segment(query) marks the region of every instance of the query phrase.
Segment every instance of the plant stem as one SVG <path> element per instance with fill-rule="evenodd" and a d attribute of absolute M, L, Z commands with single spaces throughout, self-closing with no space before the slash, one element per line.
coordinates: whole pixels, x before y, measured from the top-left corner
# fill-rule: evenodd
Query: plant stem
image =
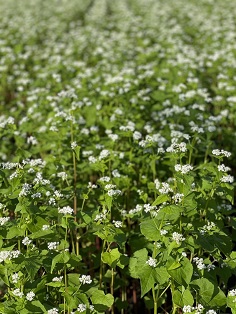
<path fill-rule="evenodd" d="M 112 273 L 111 280 L 111 287 L 110 285 L 111 294 L 114 295 L 114 269 L 112 267 L 111 271 Z M 114 314 L 114 305 L 112 305 L 111 309 L 111 313 Z"/>
<path fill-rule="evenodd" d="M 157 300 L 154 287 L 152 289 L 153 300 L 154 302 L 154 314 L 157 314 Z"/>

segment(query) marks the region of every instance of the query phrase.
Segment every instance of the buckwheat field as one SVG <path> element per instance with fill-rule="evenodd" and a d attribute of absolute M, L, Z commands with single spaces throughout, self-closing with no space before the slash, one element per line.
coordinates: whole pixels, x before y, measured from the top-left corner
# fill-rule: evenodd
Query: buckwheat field
<path fill-rule="evenodd" d="M 236 313 L 236 209 L 234 205 L 236 161 L 236 0 L 33 0 L 0 0 L 0 293 L 0 314 L 100 314 L 104 313 L 117 314 L 215 314 Z"/>

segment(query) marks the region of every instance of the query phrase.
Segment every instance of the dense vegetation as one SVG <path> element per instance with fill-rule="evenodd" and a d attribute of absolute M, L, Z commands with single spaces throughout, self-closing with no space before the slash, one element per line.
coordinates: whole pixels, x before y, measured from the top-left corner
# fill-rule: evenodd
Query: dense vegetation
<path fill-rule="evenodd" d="M 9 314 L 46 313 L 50 314 L 95 313 L 173 313 L 236 313 L 236 222 L 234 202 L 234 177 L 236 169 L 236 70 L 236 0 L 177 0 L 0 0 L 0 186 L 0 313 Z"/>

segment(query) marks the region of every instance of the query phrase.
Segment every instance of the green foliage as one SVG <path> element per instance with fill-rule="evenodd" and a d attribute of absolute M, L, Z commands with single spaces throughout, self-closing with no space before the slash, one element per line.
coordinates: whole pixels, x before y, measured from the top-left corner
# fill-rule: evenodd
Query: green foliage
<path fill-rule="evenodd" d="M 0 312 L 4 314 L 23 314 L 42 313 L 49 314 L 108 313 L 134 314 L 147 312 L 160 313 L 236 313 L 236 255 L 235 248 L 236 224 L 234 199 L 235 195 L 236 151 L 235 46 L 234 42 L 236 6 L 235 0 L 164 1 L 146 0 L 93 1 L 89 0 L 0 0 L 0 32 Z"/>

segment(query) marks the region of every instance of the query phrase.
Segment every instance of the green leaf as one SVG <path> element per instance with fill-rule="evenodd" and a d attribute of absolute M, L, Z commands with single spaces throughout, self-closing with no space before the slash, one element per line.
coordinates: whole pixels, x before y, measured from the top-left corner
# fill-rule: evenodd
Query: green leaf
<path fill-rule="evenodd" d="M 13 226 L 9 228 L 6 236 L 6 239 L 11 239 L 24 236 L 24 229 L 22 229 L 18 226 Z"/>
<path fill-rule="evenodd" d="M 192 285 L 198 288 L 199 302 L 205 306 L 222 306 L 226 304 L 226 297 L 216 284 L 217 283 L 212 283 L 211 281 L 206 278 L 201 278 L 191 282 L 191 286 Z"/>
<path fill-rule="evenodd" d="M 199 234 L 197 241 L 196 239 L 196 244 L 198 244 L 202 247 L 207 251 L 211 252 L 215 250 L 215 249 L 219 249 L 220 251 L 226 255 L 228 255 L 231 251 L 232 246 L 232 242 L 229 236 L 222 232 L 218 232 L 220 233 L 209 234 L 205 234 L 203 235 Z"/>
<path fill-rule="evenodd" d="M 144 266 L 147 260 L 148 252 L 146 248 L 144 248 L 135 252 L 133 257 L 130 258 L 129 265 L 129 269 L 130 275 L 134 278 L 140 278 L 140 273 L 142 272 L 143 264 Z"/>
<path fill-rule="evenodd" d="M 39 313 L 41 314 L 42 312 L 45 313 L 47 312 L 45 307 L 44 306 L 41 302 L 37 300 L 33 300 L 32 302 L 27 302 L 26 306 L 25 307 L 29 312 L 30 313 Z"/>
<path fill-rule="evenodd" d="M 169 197 L 165 194 L 162 194 L 161 196 L 160 194 L 152 204 L 152 206 L 156 206 L 161 204 L 167 201 L 168 201 Z"/>
<path fill-rule="evenodd" d="M 232 314 L 236 314 L 236 307 L 235 296 L 229 296 L 228 294 L 227 299 L 227 306 L 231 309 L 232 313 Z"/>
<path fill-rule="evenodd" d="M 103 312 L 107 310 L 107 309 L 111 307 L 114 302 L 114 297 L 110 294 L 106 294 L 101 290 L 97 290 L 92 293 L 91 300 L 94 306 L 95 310 L 99 312 Z"/>
<path fill-rule="evenodd" d="M 49 235 L 54 233 L 53 231 L 49 229 L 50 230 L 40 230 L 35 232 L 30 235 L 31 239 L 34 239 L 43 238 Z"/>
<path fill-rule="evenodd" d="M 110 267 L 115 268 L 118 262 L 121 255 L 118 249 L 116 248 L 114 249 L 113 249 L 109 252 L 103 252 L 101 257 L 103 262 L 109 265 Z"/>
<path fill-rule="evenodd" d="M 148 240 L 152 241 L 156 241 L 160 239 L 159 223 L 160 222 L 156 219 L 147 219 L 140 224 L 140 228 L 141 232 Z"/>
<path fill-rule="evenodd" d="M 51 273 L 52 273 L 55 267 L 58 263 L 65 264 L 70 260 L 70 253 L 68 252 L 63 252 L 59 254 L 54 257 L 52 261 L 51 268 Z"/>
<path fill-rule="evenodd" d="M 81 284 L 80 280 L 79 279 L 80 277 L 78 273 L 70 273 L 66 276 L 68 276 L 68 285 L 71 286 L 80 286 Z"/>
<path fill-rule="evenodd" d="M 28 274 L 30 277 L 30 278 L 32 282 L 35 278 L 35 276 L 42 265 L 42 263 L 41 259 L 37 256 L 33 255 L 35 256 L 27 257 L 25 259 L 24 264 Z"/>
<path fill-rule="evenodd" d="M 0 266 L 0 278 L 8 287 L 9 285 L 9 278 L 8 269 L 7 267 L 2 265 L 1 263 Z"/>
<path fill-rule="evenodd" d="M 141 284 L 141 298 L 150 290 L 153 288 L 156 281 L 156 273 L 155 268 L 152 267 L 146 264 L 144 264 L 142 270 L 139 275 Z"/>
<path fill-rule="evenodd" d="M 161 285 L 162 285 L 166 284 L 169 280 L 170 276 L 168 272 L 167 271 L 166 267 L 162 266 L 158 267 L 156 267 L 155 270 L 156 273 L 155 274 L 156 281 Z"/>
<path fill-rule="evenodd" d="M 183 307 L 185 305 L 190 305 L 192 306 L 194 302 L 194 299 L 189 289 L 184 289 L 183 285 L 182 288 L 183 291 L 178 290 L 180 289 L 175 289 L 172 296 L 173 302 L 180 307 Z"/>
<path fill-rule="evenodd" d="M 158 213 L 156 218 L 159 220 L 170 221 L 173 223 L 178 220 L 182 211 L 181 207 L 180 207 L 176 205 L 170 205 L 160 209 L 160 211 Z"/>
<path fill-rule="evenodd" d="M 193 273 L 193 267 L 191 263 L 188 258 L 182 258 L 184 259 L 179 262 L 180 263 L 176 262 L 181 265 L 180 266 L 173 269 L 173 264 L 171 265 L 172 267 L 172 269 L 168 268 L 168 272 L 173 279 L 179 284 L 183 286 L 187 287 L 191 280 Z"/>
<path fill-rule="evenodd" d="M 77 161 L 80 161 L 80 153 L 81 147 L 80 146 L 76 146 L 74 149 L 75 154 Z"/>

